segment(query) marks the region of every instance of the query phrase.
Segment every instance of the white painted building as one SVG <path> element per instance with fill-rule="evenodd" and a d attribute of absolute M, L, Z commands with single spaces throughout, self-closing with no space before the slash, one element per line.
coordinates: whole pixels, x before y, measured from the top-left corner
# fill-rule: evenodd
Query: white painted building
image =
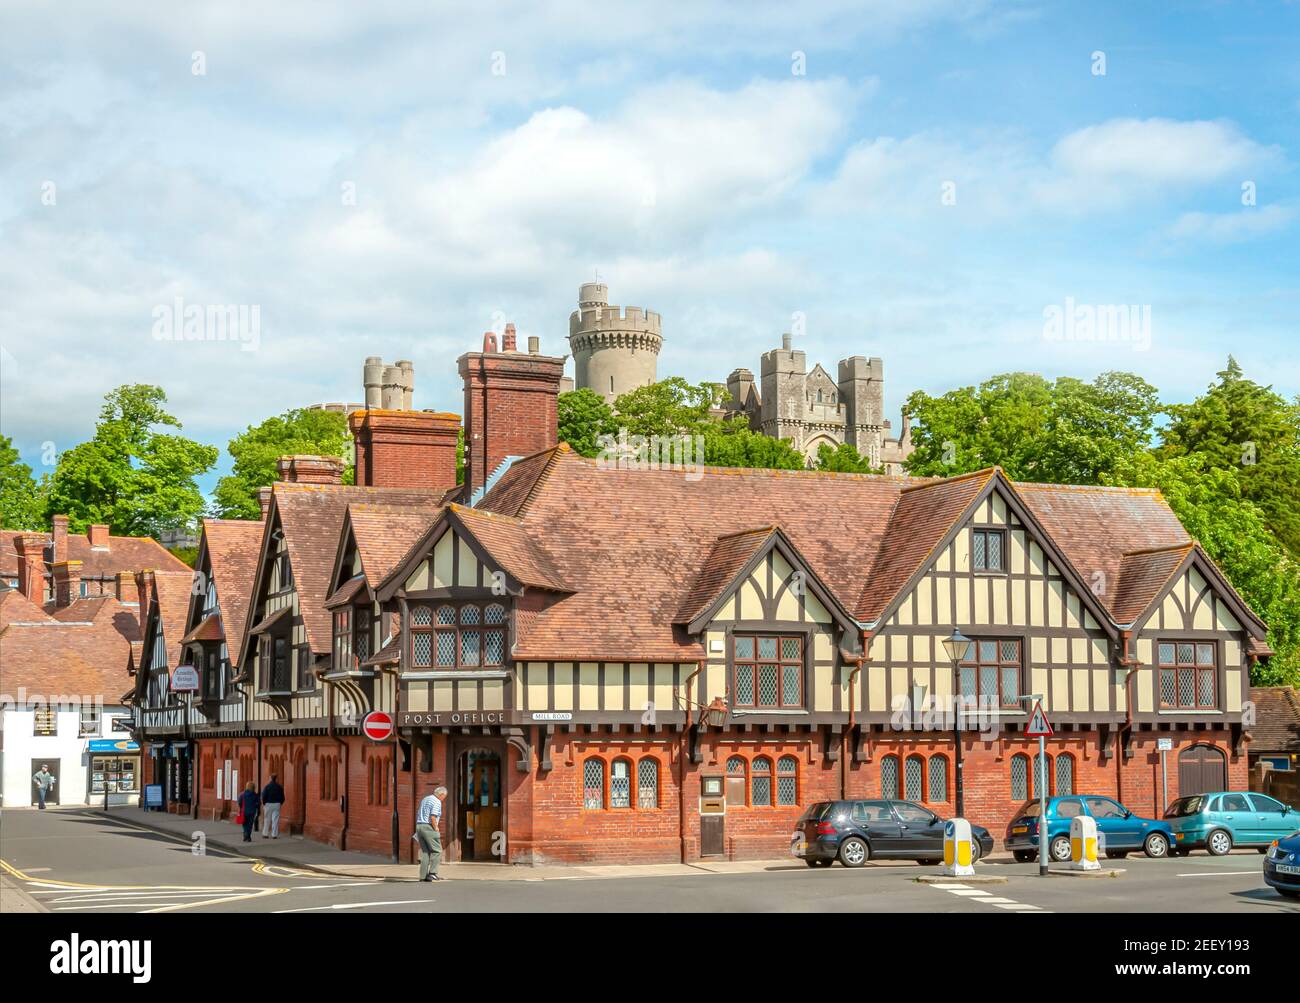
<path fill-rule="evenodd" d="M 28 708 L 7 708 L 0 712 L 0 735 L 4 744 L 0 753 L 0 802 L 5 808 L 33 806 L 37 801 L 33 775 L 46 763 L 57 780 L 47 804 L 103 806 L 106 791 L 110 806 L 137 804 L 141 779 L 140 748 L 122 731 L 115 729 L 114 721 L 130 722 L 130 710 L 123 706 L 98 707 L 87 705 L 70 709 Z"/>

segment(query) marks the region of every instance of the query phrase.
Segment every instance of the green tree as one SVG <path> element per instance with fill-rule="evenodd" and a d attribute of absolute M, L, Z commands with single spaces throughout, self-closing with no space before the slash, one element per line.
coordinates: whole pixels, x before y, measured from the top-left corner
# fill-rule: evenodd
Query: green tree
<path fill-rule="evenodd" d="M 715 421 L 709 412 L 728 397 L 726 390 L 716 383 L 691 384 L 681 377 L 669 378 L 628 392 L 617 397 L 614 403 L 617 427 L 626 428 L 629 435 L 658 436 L 703 434 Z"/>
<path fill-rule="evenodd" d="M 281 456 L 299 454 L 330 456 L 344 458 L 350 456 L 350 440 L 346 415 L 313 407 L 291 410 L 249 427 L 229 442 L 227 449 L 234 461 L 231 473 L 218 480 L 213 497 L 213 510 L 220 518 L 255 520 L 260 518 L 259 488 L 272 484 L 279 478 L 277 462 Z M 349 484 L 355 475 L 354 468 L 345 471 L 344 482 Z"/>
<path fill-rule="evenodd" d="M 1300 684 L 1300 566 L 1270 532 L 1264 511 L 1244 495 L 1241 471 L 1214 465 L 1203 453 L 1166 458 L 1142 451 L 1123 461 L 1105 482 L 1129 486 L 1158 488 L 1191 536 L 1197 539 L 1251 608 L 1269 627 L 1268 642 L 1276 653 L 1266 666 L 1257 666 L 1251 678 L 1255 685 Z"/>
<path fill-rule="evenodd" d="M 906 463 L 912 475 L 953 475 L 1000 464 L 1011 478 L 1043 482 L 1095 484 L 1123 459 L 1148 446 L 1156 417 L 1161 413 L 1157 390 L 1139 376 L 1111 371 L 1088 383 L 1068 376 L 1050 381 L 1036 374 L 1013 373 L 996 376 L 977 387 L 963 387 L 936 398 L 919 391 L 910 396 L 904 410 L 913 417 L 912 437 L 917 449 Z"/>
<path fill-rule="evenodd" d="M 786 440 L 774 438 L 751 430 L 744 418 L 734 418 L 712 423 L 703 430 L 705 464 L 710 466 L 776 469 L 804 469 L 804 456 Z"/>
<path fill-rule="evenodd" d="M 205 506 L 196 479 L 216 463 L 217 449 L 161 429 L 181 429 L 181 422 L 165 410 L 166 396 L 160 386 L 124 385 L 107 394 L 92 439 L 62 453 L 50 482 L 46 500 L 46 514 L 67 513 L 73 531 L 83 531 L 90 523 L 106 523 L 119 535 L 157 535 L 164 530 L 192 527 Z"/>
<path fill-rule="evenodd" d="M 558 441 L 567 442 L 574 451 L 583 456 L 595 457 L 600 454 L 599 438 L 603 435 L 614 435 L 617 431 L 617 423 L 612 409 L 602 396 L 587 387 L 560 394 L 558 398 Z"/>
<path fill-rule="evenodd" d="M 1300 400 L 1288 402 L 1270 388 L 1246 379 L 1236 360 L 1229 356 L 1226 368 L 1217 374 L 1217 380 L 1193 403 L 1169 406 L 1170 424 L 1163 430 L 1161 456 L 1174 457 L 1201 454 L 1210 466 L 1238 471 L 1242 496 L 1260 507 L 1270 528 L 1294 558 L 1300 559 Z"/>
<path fill-rule="evenodd" d="M 817 469 L 827 471 L 858 473 L 870 473 L 879 472 L 879 468 L 872 468 L 868 458 L 862 457 L 854 446 L 846 442 L 833 448 L 827 444 L 823 444 L 818 447 L 816 465 Z"/>
<path fill-rule="evenodd" d="M 31 467 L 22 462 L 18 451 L 13 447 L 11 438 L 0 435 L 0 528 L 16 530 L 34 530 L 46 528 L 42 488 L 33 477 Z"/>

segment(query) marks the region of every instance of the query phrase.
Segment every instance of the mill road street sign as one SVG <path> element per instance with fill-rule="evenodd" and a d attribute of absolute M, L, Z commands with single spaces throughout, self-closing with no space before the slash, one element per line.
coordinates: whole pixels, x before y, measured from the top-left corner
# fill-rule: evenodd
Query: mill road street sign
<path fill-rule="evenodd" d="M 1041 701 L 1035 704 L 1025 732 L 1026 737 L 1049 737 L 1053 734 L 1053 730 L 1044 712 Z"/>
<path fill-rule="evenodd" d="M 391 738 L 394 730 L 394 723 L 391 715 L 381 711 L 372 711 L 364 717 L 362 724 L 362 733 L 373 742 L 382 742 Z"/>

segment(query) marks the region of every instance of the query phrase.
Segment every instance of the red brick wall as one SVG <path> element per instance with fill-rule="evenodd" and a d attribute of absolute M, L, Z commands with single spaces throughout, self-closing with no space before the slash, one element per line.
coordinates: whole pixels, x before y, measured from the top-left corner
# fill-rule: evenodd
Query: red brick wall
<path fill-rule="evenodd" d="M 229 779 L 224 777 L 223 782 L 227 787 L 227 798 L 217 801 L 215 786 L 216 770 L 225 770 L 225 761 L 229 760 L 240 773 L 239 780 L 240 788 L 250 778 L 247 773 L 256 761 L 257 741 L 253 738 L 197 739 L 196 762 L 196 787 L 198 795 L 198 817 L 205 820 L 234 819 L 234 803 L 229 794 Z"/>
<path fill-rule="evenodd" d="M 417 411 L 368 410 L 354 412 L 349 419 L 355 443 L 356 482 L 359 486 L 449 489 L 456 485 L 456 449 L 460 420 L 457 415 Z"/>

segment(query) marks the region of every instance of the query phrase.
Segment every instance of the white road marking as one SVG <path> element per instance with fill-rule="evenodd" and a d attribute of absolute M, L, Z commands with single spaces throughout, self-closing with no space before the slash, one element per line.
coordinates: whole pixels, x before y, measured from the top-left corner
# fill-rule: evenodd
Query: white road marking
<path fill-rule="evenodd" d="M 431 903 L 433 899 L 416 899 L 414 900 L 397 900 L 378 902 L 350 903 L 339 903 L 327 906 L 311 907 L 273 911 L 277 914 L 297 913 L 313 911 L 338 910 L 375 907 L 393 905 L 406 905 Z"/>
<path fill-rule="evenodd" d="M 1008 898 L 995 896 L 989 892 L 960 883 L 942 883 L 929 886 L 963 898 L 987 904 L 1006 911 L 1019 912 L 1046 912 L 1041 907 L 1019 902 Z"/>
<path fill-rule="evenodd" d="M 1184 873 L 1175 874 L 1179 877 L 1205 877 L 1254 875 L 1254 871 L 1236 871 L 1232 872 L 1216 872 Z"/>
<path fill-rule="evenodd" d="M 991 893 L 982 890 L 965 888 L 966 889 L 948 889 L 951 894 L 967 897 L 991 897 Z"/>

